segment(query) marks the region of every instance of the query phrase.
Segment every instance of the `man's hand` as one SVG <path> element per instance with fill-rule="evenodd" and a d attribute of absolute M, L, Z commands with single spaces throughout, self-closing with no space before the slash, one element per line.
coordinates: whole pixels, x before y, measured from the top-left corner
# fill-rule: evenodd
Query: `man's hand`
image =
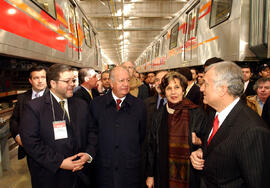
<path fill-rule="evenodd" d="M 80 158 L 76 160 L 76 162 L 75 166 L 72 171 L 74 172 L 82 169 L 84 164 L 88 161 L 90 160 L 90 158 L 88 154 L 86 153 L 78 153 L 77 156 L 77 158 Z"/>
<path fill-rule="evenodd" d="M 195 132 L 192 132 L 192 144 L 197 145 L 201 145 L 202 143 L 201 139 L 198 137 L 197 136 Z"/>
<path fill-rule="evenodd" d="M 191 153 L 190 158 L 192 164 L 195 169 L 199 170 L 203 170 L 204 165 L 203 152 L 201 148 L 199 148 L 199 149 Z"/>
<path fill-rule="evenodd" d="M 147 187 L 150 188 L 154 188 L 154 177 L 147 177 L 146 182 Z"/>
<path fill-rule="evenodd" d="M 61 164 L 60 167 L 61 168 L 66 170 L 70 170 L 74 171 L 72 170 L 77 167 L 78 169 L 78 166 L 82 166 L 80 161 L 79 163 L 78 160 L 74 160 L 79 156 L 75 155 L 64 159 Z"/>
<path fill-rule="evenodd" d="M 18 135 L 15 137 L 15 141 L 21 146 L 23 146 L 20 135 Z"/>

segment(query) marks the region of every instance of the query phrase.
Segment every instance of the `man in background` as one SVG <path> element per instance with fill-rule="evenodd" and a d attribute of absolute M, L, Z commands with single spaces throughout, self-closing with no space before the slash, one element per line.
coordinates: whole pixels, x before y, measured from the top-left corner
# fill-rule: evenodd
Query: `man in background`
<path fill-rule="evenodd" d="M 265 64 L 260 65 L 259 70 L 259 76 L 266 78 L 269 78 L 270 76 L 270 68 L 268 64 L 267 63 L 263 63 Z"/>
<path fill-rule="evenodd" d="M 96 89 L 97 83 L 97 74 L 94 69 L 90 68 L 83 68 L 79 70 L 79 80 L 80 84 L 74 93 L 74 97 L 78 97 L 84 100 L 89 104 L 91 100 L 100 95 Z"/>
<path fill-rule="evenodd" d="M 24 93 L 18 96 L 18 100 L 13 111 L 13 113 L 10 119 L 10 131 L 12 136 L 19 145 L 18 150 L 18 159 L 20 159 L 24 158 L 26 154 L 23 148 L 20 135 L 19 132 L 20 121 L 22 117 L 23 111 L 24 113 L 26 103 L 33 99 L 43 96 L 44 93 L 49 91 L 47 90 L 46 89 L 47 85 L 46 80 L 46 71 L 45 67 L 41 66 L 33 66 L 29 71 L 29 76 L 28 80 L 32 87 L 32 88 L 27 91 Z"/>
<path fill-rule="evenodd" d="M 254 85 L 254 91 L 256 91 L 256 95 L 251 96 L 247 96 L 246 101 L 248 106 L 257 113 L 261 116 L 262 114 L 263 107 L 267 99 L 270 95 L 270 78 L 265 78 L 261 77 L 263 78 L 258 79 Z"/>
<path fill-rule="evenodd" d="M 146 85 L 141 82 L 140 79 L 136 78 L 135 75 L 135 67 L 134 63 L 130 62 L 125 62 L 121 65 L 127 69 L 130 75 L 130 94 L 143 100 L 147 98 L 149 95 L 149 91 Z"/>
<path fill-rule="evenodd" d="M 251 81 L 252 74 L 253 76 L 250 66 L 247 64 L 245 64 L 241 66 L 241 69 L 243 74 L 244 84 L 244 91 L 242 99 L 243 98 L 244 98 L 248 96 L 255 95 L 256 93 L 253 88 L 253 86 L 255 83 L 252 79 Z"/>
<path fill-rule="evenodd" d="M 153 72 L 148 73 L 147 75 L 149 82 L 148 89 L 149 87 L 149 97 L 154 96 L 156 94 L 155 83 L 155 73 Z"/>
<path fill-rule="evenodd" d="M 104 71 L 104 73 L 103 71 L 101 75 L 102 89 L 102 94 L 106 94 L 110 91 L 111 87 L 110 86 L 109 71 Z"/>

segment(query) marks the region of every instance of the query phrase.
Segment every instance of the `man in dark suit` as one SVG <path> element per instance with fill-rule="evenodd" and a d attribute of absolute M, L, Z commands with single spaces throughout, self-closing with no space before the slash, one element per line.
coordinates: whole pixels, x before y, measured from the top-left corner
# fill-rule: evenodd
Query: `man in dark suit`
<path fill-rule="evenodd" d="M 17 103 L 15 107 L 12 115 L 10 119 L 10 131 L 12 136 L 19 145 L 18 150 L 18 159 L 20 159 L 24 158 L 26 154 L 25 153 L 22 145 L 21 138 L 19 132 L 19 126 L 20 120 L 22 117 L 22 112 L 23 114 L 25 104 L 29 101 L 38 97 L 41 97 L 44 93 L 48 92 L 46 80 L 46 71 L 45 67 L 41 66 L 33 66 L 29 71 L 29 81 L 32 86 L 32 88 L 20 95 L 18 97 Z"/>
<path fill-rule="evenodd" d="M 155 82 L 154 82 L 156 93 L 155 95 L 147 98 L 144 101 L 146 108 L 147 115 L 146 128 L 146 135 L 149 135 L 149 133 L 152 121 L 153 116 L 158 110 L 160 108 L 166 104 L 167 102 L 167 101 L 166 97 L 162 96 L 161 93 L 160 85 L 162 78 L 169 72 L 165 71 L 160 71 L 156 74 L 155 78 Z M 147 152 L 143 152 L 142 155 L 143 160 L 142 171 L 143 174 L 142 187 L 146 187 L 146 183 L 145 166 L 145 162 L 146 158 L 145 153 Z M 146 138 L 143 144 L 142 151 L 145 151 L 147 142 L 147 140 Z"/>
<path fill-rule="evenodd" d="M 146 111 L 143 101 L 129 94 L 130 87 L 129 84 L 129 74 L 127 70 L 121 66 L 119 66 L 112 69 L 110 73 L 110 79 L 112 91 L 105 95 L 99 97 L 93 100 L 90 105 L 93 118 L 92 124 L 97 127 L 99 132 L 97 154 L 95 162 L 96 168 L 95 174 L 96 176 L 97 188 L 138 188 L 141 183 L 141 146 L 144 140 L 145 134 Z"/>
<path fill-rule="evenodd" d="M 156 74 L 155 83 L 154 82 L 155 86 L 156 93 L 154 96 L 146 98 L 144 101 L 145 105 L 146 105 L 147 117 L 146 132 L 148 131 L 151 125 L 153 114 L 162 106 L 167 103 L 167 99 L 163 96 L 161 96 L 160 84 L 162 79 L 168 72 L 166 71 L 161 71 Z"/>
<path fill-rule="evenodd" d="M 79 70 L 79 77 L 80 87 L 79 85 L 74 93 L 74 97 L 78 97 L 84 100 L 89 104 L 92 99 L 98 96 L 99 96 L 99 92 L 96 90 L 97 82 L 97 74 L 94 69 L 90 68 L 83 68 Z"/>
<path fill-rule="evenodd" d="M 244 99 L 248 96 L 255 95 L 256 95 L 256 93 L 254 89 L 253 88 L 253 87 L 255 83 L 252 79 L 251 81 L 252 73 L 250 66 L 247 64 L 245 64 L 241 66 L 241 69 L 243 74 L 244 84 L 244 92 L 241 98 Z"/>
<path fill-rule="evenodd" d="M 100 96 L 101 95 L 107 94 L 111 89 L 110 84 L 109 74 L 109 71 L 103 71 L 101 74 L 102 92 L 101 90 Z"/>
<path fill-rule="evenodd" d="M 147 75 L 149 82 L 148 86 L 149 90 L 149 97 L 154 96 L 156 94 L 155 83 L 155 76 L 156 76 L 154 72 L 149 72 Z"/>
<path fill-rule="evenodd" d="M 48 84 L 50 91 L 43 96 L 27 103 L 25 106 L 19 130 L 24 148 L 27 153 L 29 169 L 33 188 L 79 188 L 88 187 L 90 183 L 86 173 L 88 165 L 95 156 L 95 147 L 97 143 L 96 128 L 89 124 L 90 120 L 89 105 L 84 101 L 78 98 L 72 97 L 75 83 L 73 72 L 70 66 L 59 64 L 55 64 L 48 69 L 47 76 Z"/>
<path fill-rule="evenodd" d="M 214 108 L 216 111 L 206 131 L 207 133 L 203 141 L 203 149 L 199 149 L 191 154 L 191 162 L 195 169 L 202 170 L 201 188 L 215 188 L 219 187 L 230 188 L 266 188 L 270 187 L 270 181 L 269 177 L 270 171 L 270 150 L 269 146 L 270 140 L 270 132 L 266 125 L 255 112 L 248 108 L 240 98 L 242 94 L 244 84 L 241 69 L 235 64 L 231 62 L 221 62 L 210 66 L 206 69 L 206 73 L 204 77 L 205 82 L 200 89 L 204 94 L 204 102 Z"/>

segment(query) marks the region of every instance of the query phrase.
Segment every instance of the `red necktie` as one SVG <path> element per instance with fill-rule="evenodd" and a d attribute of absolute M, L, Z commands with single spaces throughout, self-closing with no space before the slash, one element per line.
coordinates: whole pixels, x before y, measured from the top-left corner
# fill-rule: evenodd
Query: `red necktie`
<path fill-rule="evenodd" d="M 207 145 L 209 145 L 209 144 L 216 133 L 219 127 L 219 124 L 218 115 L 216 115 L 213 125 L 213 129 L 211 134 L 208 140 L 208 141 Z"/>
<path fill-rule="evenodd" d="M 118 99 L 116 100 L 117 104 L 117 111 L 119 111 L 120 107 L 120 103 L 122 102 L 121 99 Z"/>

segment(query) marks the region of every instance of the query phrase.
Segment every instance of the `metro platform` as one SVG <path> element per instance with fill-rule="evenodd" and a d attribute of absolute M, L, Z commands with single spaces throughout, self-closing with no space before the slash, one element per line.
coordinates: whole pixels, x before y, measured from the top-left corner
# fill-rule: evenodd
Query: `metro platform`
<path fill-rule="evenodd" d="M 0 187 L 3 188 L 31 188 L 31 180 L 27 164 L 26 158 L 19 160 L 18 161 L 17 151 L 18 147 L 16 147 L 9 151 L 10 159 L 10 166 L 9 170 L 7 170 L 3 171 L 3 175 L 0 178 Z M 13 140 L 13 138 L 11 138 L 10 137 L 9 142 Z"/>

